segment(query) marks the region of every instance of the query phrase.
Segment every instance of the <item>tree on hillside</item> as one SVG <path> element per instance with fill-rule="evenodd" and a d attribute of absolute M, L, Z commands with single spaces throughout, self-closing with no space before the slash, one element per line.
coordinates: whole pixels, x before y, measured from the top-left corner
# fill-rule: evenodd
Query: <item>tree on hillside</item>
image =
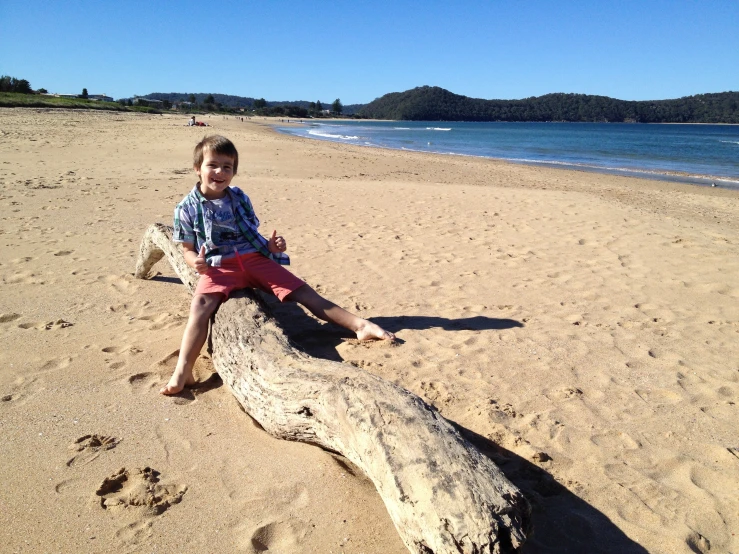
<path fill-rule="evenodd" d="M 13 92 L 27 94 L 31 94 L 33 91 L 28 80 L 22 79 L 18 79 L 5 75 L 0 76 L 0 92 Z"/>
<path fill-rule="evenodd" d="M 322 103 L 321 103 L 320 100 L 316 101 L 316 111 L 320 113 L 323 109 Z"/>
<path fill-rule="evenodd" d="M 208 94 L 208 95 L 205 100 L 205 104 L 214 104 L 215 102 L 215 100 L 212 94 Z"/>
<path fill-rule="evenodd" d="M 85 88 L 83 88 L 81 93 L 80 98 L 84 99 L 88 99 L 89 95 L 88 94 L 88 90 Z"/>
<path fill-rule="evenodd" d="M 339 98 L 338 98 L 333 102 L 332 107 L 332 112 L 335 114 L 339 115 L 341 114 L 343 110 L 343 106 Z"/>
<path fill-rule="evenodd" d="M 263 98 L 259 98 L 261 99 L 255 99 L 253 105 L 254 109 L 261 109 L 266 107 L 267 105 L 267 101 Z"/>
<path fill-rule="evenodd" d="M 47 94 L 48 92 L 48 90 L 44 88 L 39 88 L 37 91 L 37 93 L 42 94 Z"/>
<path fill-rule="evenodd" d="M 196 103 L 197 102 L 196 98 L 194 94 L 190 94 L 188 100 L 188 101 L 192 103 Z"/>

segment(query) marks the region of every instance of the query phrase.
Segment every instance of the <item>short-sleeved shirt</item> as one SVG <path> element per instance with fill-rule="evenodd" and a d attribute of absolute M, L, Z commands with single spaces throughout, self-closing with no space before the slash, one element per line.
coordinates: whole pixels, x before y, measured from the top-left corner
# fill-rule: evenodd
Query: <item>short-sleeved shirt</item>
<path fill-rule="evenodd" d="M 212 267 L 220 267 L 222 259 L 234 256 L 237 251 L 242 254 L 248 252 L 258 252 L 282 265 L 288 265 L 290 261 L 286 253 L 271 253 L 268 248 L 268 240 L 258 233 L 259 221 L 254 212 L 251 202 L 246 194 L 237 187 L 227 187 L 226 192 L 227 201 L 218 203 L 205 198 L 200 191 L 198 182 L 193 189 L 177 206 L 174 211 L 174 228 L 173 241 L 180 243 L 192 243 L 198 252 L 203 244 L 206 249 L 206 260 Z M 249 250 L 242 250 L 240 246 L 248 245 Z M 226 212 L 231 211 L 230 217 Z"/>

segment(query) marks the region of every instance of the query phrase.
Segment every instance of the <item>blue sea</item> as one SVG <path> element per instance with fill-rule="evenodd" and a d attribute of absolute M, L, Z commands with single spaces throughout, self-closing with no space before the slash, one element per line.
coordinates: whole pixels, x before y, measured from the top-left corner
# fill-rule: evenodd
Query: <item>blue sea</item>
<path fill-rule="evenodd" d="M 303 120 L 303 124 L 293 127 L 279 127 L 280 132 L 317 139 L 360 145 L 446 154 L 495 158 L 519 163 L 536 164 L 588 171 L 595 171 L 669 180 L 739 189 L 739 125 L 661 125 L 593 123 L 519 123 L 351 121 L 347 122 Z"/>

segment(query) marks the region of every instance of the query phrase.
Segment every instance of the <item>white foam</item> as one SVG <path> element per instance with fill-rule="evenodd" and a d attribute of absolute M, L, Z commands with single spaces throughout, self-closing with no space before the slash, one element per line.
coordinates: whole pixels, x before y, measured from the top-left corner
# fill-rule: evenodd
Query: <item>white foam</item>
<path fill-rule="evenodd" d="M 555 161 L 539 160 L 523 158 L 500 158 L 508 161 L 519 163 L 536 164 L 552 166 L 558 166 L 580 168 L 591 170 L 621 172 L 636 175 L 651 175 L 666 178 L 686 178 L 703 181 L 715 181 L 735 185 L 739 184 L 739 181 L 728 177 L 694 174 L 663 170 L 638 169 L 626 167 L 602 166 L 591 164 L 573 162 Z"/>
<path fill-rule="evenodd" d="M 332 134 L 313 130 L 308 131 L 309 136 L 310 135 L 328 138 L 346 140 L 357 140 L 360 138 L 357 136 L 352 136 Z"/>
<path fill-rule="evenodd" d="M 451 131 L 451 128 L 430 127 L 427 127 L 426 130 L 441 131 Z"/>
<path fill-rule="evenodd" d="M 739 141 L 722 140 L 719 142 L 723 143 L 726 143 L 735 144 L 739 145 Z"/>

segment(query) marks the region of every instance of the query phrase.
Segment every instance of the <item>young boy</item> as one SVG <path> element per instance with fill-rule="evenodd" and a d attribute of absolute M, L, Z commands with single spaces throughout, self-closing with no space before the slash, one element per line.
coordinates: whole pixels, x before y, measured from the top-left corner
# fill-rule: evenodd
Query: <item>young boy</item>
<path fill-rule="evenodd" d="M 234 289 L 252 287 L 274 294 L 281 301 L 295 301 L 309 309 L 316 317 L 342 326 L 356 333 L 358 339 L 394 340 L 395 336 L 370 321 L 358 317 L 327 300 L 282 266 L 289 264 L 285 240 L 274 231 L 268 240 L 256 231 L 259 223 L 248 197 L 238 188 L 229 186 L 238 169 L 238 152 L 231 141 L 221 136 L 207 136 L 194 149 L 194 168 L 200 180 L 189 194 L 175 207 L 173 240 L 182 244 L 185 260 L 200 276 L 192 301 L 175 371 L 167 384 L 159 390 L 162 395 L 178 394 L 186 386 L 194 384 L 192 368 L 207 337 L 209 320 L 221 302 L 225 301 Z"/>

